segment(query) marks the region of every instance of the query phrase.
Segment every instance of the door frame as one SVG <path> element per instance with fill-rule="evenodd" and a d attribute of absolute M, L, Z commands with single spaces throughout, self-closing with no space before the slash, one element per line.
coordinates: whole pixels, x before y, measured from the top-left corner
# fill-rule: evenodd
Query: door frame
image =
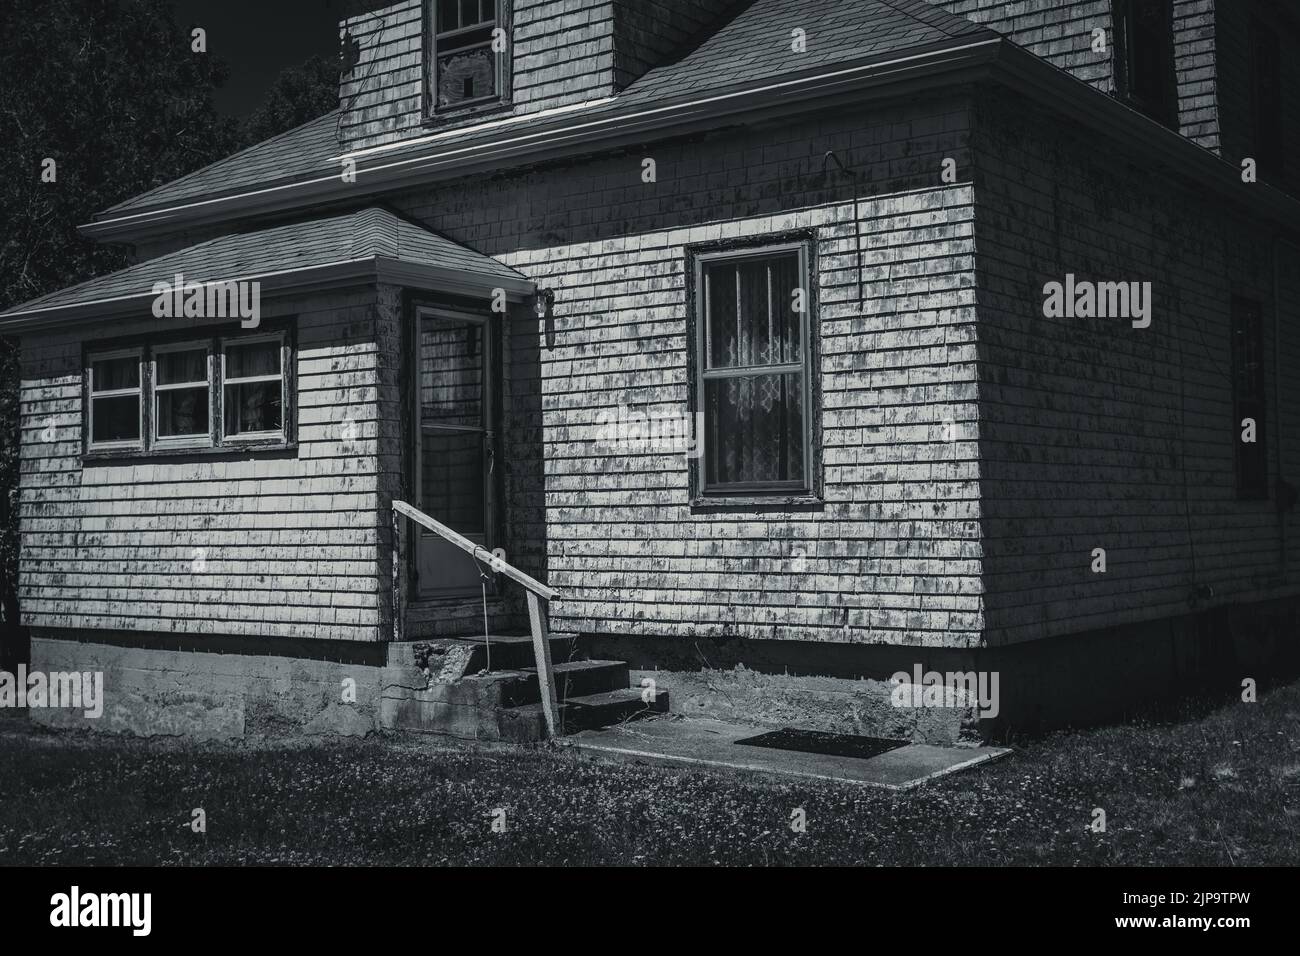
<path fill-rule="evenodd" d="M 503 373 L 497 341 L 498 327 L 489 311 L 458 304 L 427 302 L 414 302 L 411 311 L 411 336 L 406 358 L 411 373 L 408 377 L 408 412 L 411 424 L 408 446 L 410 453 L 407 470 L 412 504 L 424 512 L 422 456 L 424 449 L 421 392 L 421 351 L 423 322 L 428 319 L 477 324 L 482 331 L 481 344 L 483 365 L 482 414 L 488 463 L 484 469 L 483 514 L 484 546 L 489 552 L 498 542 L 498 478 L 496 464 L 501 456 L 496 446 L 500 436 L 498 394 Z M 407 554 L 406 567 L 412 603 L 461 602 L 471 597 L 470 593 L 421 596 L 419 574 L 421 530 L 416 529 Z M 488 596 L 496 595 L 496 575 L 492 574 L 488 583 Z"/>

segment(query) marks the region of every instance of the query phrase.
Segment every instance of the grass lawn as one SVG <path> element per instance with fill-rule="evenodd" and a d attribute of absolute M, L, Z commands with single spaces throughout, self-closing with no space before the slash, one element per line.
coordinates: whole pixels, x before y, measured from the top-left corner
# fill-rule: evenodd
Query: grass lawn
<path fill-rule="evenodd" d="M 422 737 L 393 737 L 356 742 L 208 745 L 38 733 L 13 718 L 0 721 L 0 864 L 656 864 L 935 865 L 958 864 L 1218 865 L 1295 864 L 1300 861 L 1300 683 L 1268 693 L 1258 704 L 1236 704 L 1174 724 L 1148 724 L 1057 735 L 1031 742 L 1012 757 L 899 794 L 866 788 L 604 762 L 552 750 L 485 748 Z M 807 832 L 794 833 L 789 824 L 795 807 L 806 811 Z M 190 829 L 195 807 L 206 811 L 207 834 Z M 1091 830 L 1094 807 L 1106 810 L 1106 832 Z M 506 832 L 492 831 L 492 812 L 505 809 Z"/>

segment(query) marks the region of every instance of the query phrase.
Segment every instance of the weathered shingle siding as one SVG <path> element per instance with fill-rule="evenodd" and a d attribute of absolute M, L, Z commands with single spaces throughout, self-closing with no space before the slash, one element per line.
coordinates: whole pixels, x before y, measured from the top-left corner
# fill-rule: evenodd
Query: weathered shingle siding
<path fill-rule="evenodd" d="M 1181 133 L 1199 145 L 1217 152 L 1220 147 L 1220 114 L 1217 90 L 1217 61 L 1215 23 L 1216 6 L 1223 6 L 1222 0 L 1175 0 L 1173 8 L 1174 53 L 1178 80 L 1178 114 Z"/>
<path fill-rule="evenodd" d="M 518 0 L 514 5 L 513 45 L 514 97 L 520 113 L 556 107 L 610 95 L 614 90 L 614 5 L 608 0 Z"/>
<path fill-rule="evenodd" d="M 1283 295 L 1283 431 L 1273 404 L 1273 255 L 1269 230 L 1234 215 L 1230 204 L 1125 159 L 1120 144 L 1080 136 L 1025 108 L 1023 101 L 991 95 L 977 119 L 976 243 L 978 248 L 981 380 L 981 459 L 988 638 L 992 644 L 1025 640 L 1179 615 L 1195 607 L 1296 593 L 1281 581 L 1279 518 L 1274 501 L 1238 501 L 1235 494 L 1233 409 L 1230 382 L 1230 301 L 1234 294 L 1256 299 L 1263 305 L 1269 402 L 1268 444 L 1274 462 L 1300 396 L 1300 373 L 1295 362 L 1300 299 Z M 1050 319 L 1043 317 L 1043 285 L 1070 272 L 1093 281 L 1152 281 L 1155 298 L 1151 327 L 1135 330 L 1127 319 Z M 1294 517 L 1287 517 L 1289 562 L 1300 558 Z M 1092 573 L 1093 548 L 1106 549 L 1108 572 Z M 1291 442 L 1284 463 L 1291 478 L 1299 461 Z M 1298 260 L 1288 253 L 1281 274 L 1295 274 Z M 1213 588 L 1193 605 L 1195 590 Z"/>
<path fill-rule="evenodd" d="M 264 320 L 280 315 L 297 315 L 297 453 L 232 454 L 216 459 L 139 459 L 123 463 L 81 462 L 82 394 L 82 339 L 111 341 L 106 328 L 28 334 L 22 340 L 20 509 L 22 526 L 20 589 L 25 624 L 36 627 L 358 640 L 385 639 L 389 594 L 379 564 L 377 436 L 391 441 L 390 426 L 377 417 L 378 372 L 387 366 L 376 347 L 374 291 L 265 302 Z M 114 323 L 112 333 L 120 335 L 171 331 L 171 326 L 152 320 Z M 346 443 L 343 423 L 355 422 L 355 440 Z M 198 550 L 207 569 L 191 570 Z M 54 441 L 43 441 L 43 431 L 53 423 Z"/>
<path fill-rule="evenodd" d="M 441 116 L 428 132 L 497 119 L 505 115 L 529 113 L 607 96 L 614 92 L 614 10 L 611 0 L 515 0 L 511 19 L 510 42 L 512 106 L 508 113 Z M 360 60 L 343 78 L 340 89 L 340 140 L 342 150 L 360 149 L 424 133 L 424 3 L 420 0 L 402 0 L 343 21 L 340 26 L 359 44 Z"/>
<path fill-rule="evenodd" d="M 380 6 L 343 21 L 340 27 L 356 44 L 358 59 L 354 67 L 342 75 L 340 85 L 340 117 L 338 127 L 341 151 L 388 141 L 417 133 L 421 128 L 423 104 L 423 0 L 403 0 L 386 6 Z"/>
<path fill-rule="evenodd" d="M 1001 0 L 929 0 L 951 13 L 962 16 L 1002 34 L 1040 57 L 1104 92 L 1114 92 L 1113 64 L 1109 47 L 1104 55 L 1092 50 L 1094 29 L 1105 29 L 1109 38 L 1113 25 L 1111 0 L 1022 0 L 1012 3 Z"/>
<path fill-rule="evenodd" d="M 1036 55 L 1106 93 L 1116 93 L 1113 0 L 1021 0 L 1012 4 L 1001 0 L 929 0 L 944 9 L 998 31 Z M 1174 56 L 1177 73 L 1180 132 L 1209 149 L 1219 148 L 1218 112 L 1215 91 L 1215 0 L 1175 0 L 1172 7 Z M 1093 51 L 1093 31 L 1101 28 L 1107 32 L 1107 51 L 1103 55 Z"/>
<path fill-rule="evenodd" d="M 813 119 L 646 149 L 657 162 L 658 183 L 642 183 L 640 153 L 470 182 L 397 199 L 404 210 L 434 228 L 502 259 L 556 293 L 553 320 L 517 317 L 510 327 L 512 452 L 504 460 L 513 483 L 507 552 L 565 594 L 553 609 L 556 629 L 683 637 L 693 635 L 970 646 L 982 631 L 975 416 L 972 203 L 970 187 L 938 182 L 943 156 L 968 166 L 966 106 L 955 99 Z M 661 413 L 687 411 L 686 245 L 712 240 L 766 235 L 795 228 L 816 229 L 825 509 L 811 512 L 691 513 L 685 455 L 599 453 L 595 446 L 598 419 L 623 402 Z M 858 307 L 852 183 L 822 163 L 829 147 L 873 185 L 857 210 L 863 253 L 864 306 Z M 512 497 L 542 478 L 545 496 Z M 947 419 L 955 421 L 954 441 L 944 441 Z"/>

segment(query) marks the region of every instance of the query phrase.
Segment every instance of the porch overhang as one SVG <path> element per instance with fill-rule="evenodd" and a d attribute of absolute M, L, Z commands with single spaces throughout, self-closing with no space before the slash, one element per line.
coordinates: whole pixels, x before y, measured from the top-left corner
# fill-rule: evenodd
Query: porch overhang
<path fill-rule="evenodd" d="M 187 287 L 257 282 L 260 295 L 275 296 L 383 282 L 407 288 L 484 299 L 503 294 L 507 302 L 525 302 L 537 293 L 536 283 L 508 266 L 381 209 L 371 208 L 348 214 L 220 237 L 30 301 L 0 314 L 0 334 L 90 322 L 140 312 L 159 296 L 158 283 L 169 285 L 182 276 Z"/>

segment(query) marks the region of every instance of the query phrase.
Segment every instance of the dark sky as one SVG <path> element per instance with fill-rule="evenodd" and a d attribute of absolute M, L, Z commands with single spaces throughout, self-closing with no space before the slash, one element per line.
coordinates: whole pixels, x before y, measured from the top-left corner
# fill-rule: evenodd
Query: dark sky
<path fill-rule="evenodd" d="M 215 94 L 216 107 L 224 113 L 235 116 L 245 115 L 258 105 L 273 79 L 284 67 L 298 64 L 318 53 L 333 56 L 337 53 L 337 25 L 347 7 L 356 7 L 356 0 L 171 0 L 178 25 L 187 31 L 194 26 L 202 26 L 207 32 L 207 52 L 220 56 L 230 66 L 230 75 L 224 87 Z"/>

